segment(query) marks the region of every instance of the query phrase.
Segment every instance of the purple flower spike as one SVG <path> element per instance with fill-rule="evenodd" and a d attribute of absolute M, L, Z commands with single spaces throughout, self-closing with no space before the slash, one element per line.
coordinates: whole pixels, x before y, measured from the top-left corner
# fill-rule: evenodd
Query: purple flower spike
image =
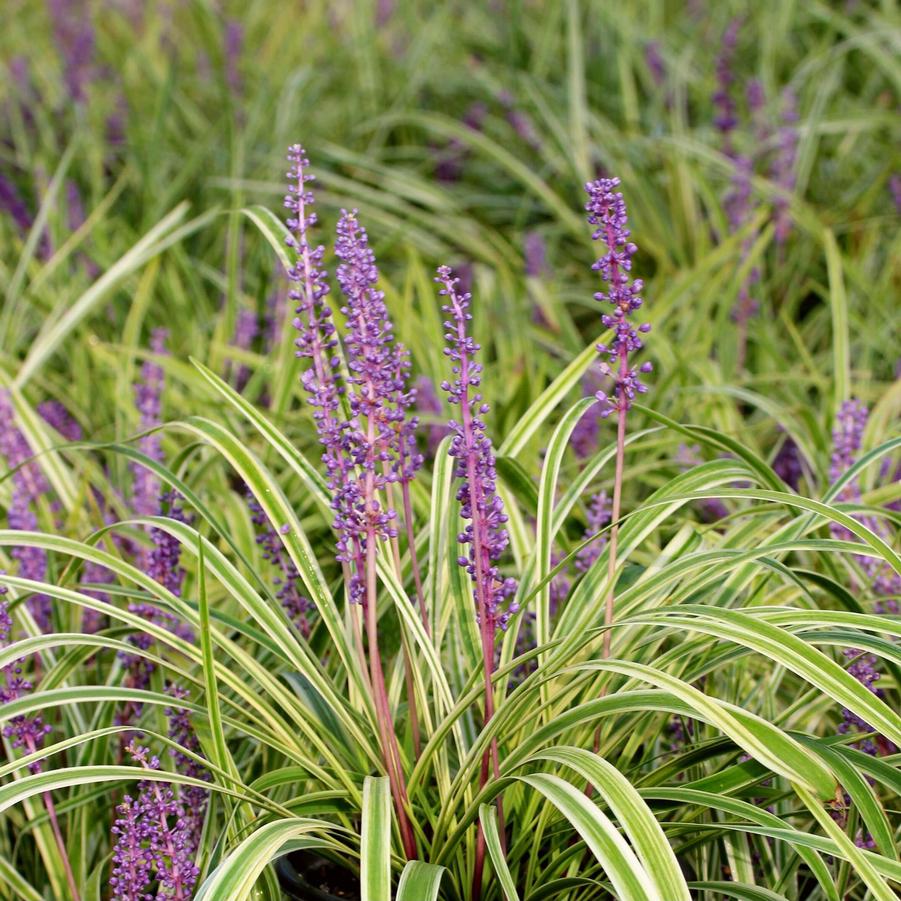
<path fill-rule="evenodd" d="M 193 854 L 199 846 L 209 795 L 208 791 L 198 786 L 182 786 L 179 795 L 184 807 L 184 818 Z M 202 757 L 200 743 L 192 726 L 189 713 L 183 708 L 174 706 L 164 711 L 169 723 L 168 735 L 183 748 Z M 187 776 L 205 781 L 210 781 L 209 771 L 201 764 L 177 748 L 173 748 L 170 752 L 174 760 L 177 771 Z M 167 690 L 176 701 L 188 698 L 188 692 L 176 685 L 170 685 Z"/>
<path fill-rule="evenodd" d="M 19 715 L 11 719 L 3 729 L 3 735 L 10 740 L 13 748 L 23 747 L 28 754 L 40 748 L 46 735 L 51 731 L 51 727 L 44 724 L 40 715 L 27 716 Z M 2 678 L 0 682 L 0 704 L 5 704 L 27 694 L 33 687 L 31 682 L 23 676 L 22 659 L 5 665 L 0 671 Z M 4 584 L 0 589 L 0 647 L 8 644 L 13 625 L 4 596 L 8 593 L 8 589 Z M 30 764 L 30 770 L 35 773 L 40 771 L 40 761 Z"/>
<path fill-rule="evenodd" d="M 644 52 L 645 62 L 655 84 L 658 88 L 662 87 L 666 81 L 666 69 L 658 41 L 652 40 L 645 44 Z"/>
<path fill-rule="evenodd" d="M 798 119 L 797 100 L 793 91 L 786 89 L 783 93 L 782 125 L 778 133 L 778 148 L 773 162 L 772 175 L 773 179 L 783 193 L 777 196 L 774 202 L 774 215 L 775 219 L 774 236 L 777 244 L 784 244 L 792 230 L 792 218 L 789 210 L 790 202 L 786 194 L 790 194 L 795 189 L 795 166 L 798 143 L 797 123 Z"/>
<path fill-rule="evenodd" d="M 261 507 L 252 494 L 248 491 L 247 500 L 253 523 L 257 529 L 256 542 L 261 548 L 263 559 L 268 561 L 275 567 L 279 574 L 274 583 L 278 588 L 276 595 L 286 613 L 304 637 L 309 637 L 311 627 L 309 616 L 314 608 L 308 598 L 303 595 L 301 589 L 302 581 L 299 573 Z"/>
<path fill-rule="evenodd" d="M 83 432 L 81 427 L 62 402 L 55 400 L 48 400 L 38 405 L 37 410 L 44 420 L 67 441 L 74 442 L 83 440 Z"/>
<path fill-rule="evenodd" d="M 152 359 L 148 359 L 142 364 L 140 380 L 135 386 L 135 402 L 140 418 L 139 428 L 142 432 L 160 425 L 161 398 L 164 381 L 164 373 L 160 364 Z M 139 517 L 157 514 L 160 491 L 159 479 L 143 465 L 134 462 L 132 468 L 134 483 L 134 510 Z M 159 462 L 163 459 L 158 431 L 142 436 L 138 442 L 139 449 L 152 460 Z M 167 329 L 158 328 L 151 334 L 151 351 L 160 356 L 166 354 Z"/>
<path fill-rule="evenodd" d="M 588 509 L 586 527 L 583 540 L 597 535 L 611 520 L 610 502 L 606 492 L 602 491 L 592 496 Z M 581 548 L 576 554 L 575 569 L 580 573 L 586 573 L 600 556 L 607 542 L 606 536 L 599 536 L 595 540 Z"/>
<path fill-rule="evenodd" d="M 467 322 L 472 318 L 469 310 L 470 294 L 457 292 L 457 282 L 449 267 L 441 266 L 435 281 L 442 286 L 439 294 L 447 300 L 442 309 L 450 318 L 445 322 L 447 347 L 443 350 L 452 362 L 453 381 L 445 381 L 441 386 L 448 394 L 450 403 L 460 407 L 461 422 L 449 422 L 454 435 L 450 451 L 455 460 L 455 476 L 463 481 L 456 496 L 461 505 L 461 516 L 470 522 L 458 537 L 459 544 L 469 545 L 469 555 L 459 557 L 458 562 L 467 570 L 474 585 L 474 594 L 479 618 L 491 634 L 499 627 L 505 629 L 510 615 L 518 612 L 518 605 L 512 601 L 504 612 L 500 606 L 515 593 L 516 581 L 500 574 L 498 563 L 509 541 L 505 525 L 507 519 L 501 499 L 496 492 L 495 460 L 491 441 L 487 436 L 482 418 L 489 410 L 480 393 L 470 393 L 480 385 L 482 366 L 474 360 L 480 346 L 467 333 Z"/>
<path fill-rule="evenodd" d="M 868 418 L 868 409 L 856 400 L 852 399 L 843 403 L 837 415 L 833 431 L 833 450 L 830 468 L 830 480 L 835 481 L 854 464 L 861 447 L 863 434 Z M 898 613 L 897 595 L 901 595 L 901 577 L 886 563 L 874 558 L 862 556 L 858 559 L 861 566 L 870 578 L 874 592 L 883 599 L 877 604 L 877 612 Z M 853 503 L 860 501 L 860 488 L 856 480 L 852 480 L 839 494 L 838 501 Z M 857 517 L 869 528 L 883 538 L 891 538 L 881 517 Z M 830 531 L 834 538 L 845 540 L 855 540 L 855 536 L 845 527 L 836 523 L 830 523 Z"/>
<path fill-rule="evenodd" d="M 95 39 L 88 3 L 84 0 L 48 0 L 48 9 L 53 26 L 54 37 L 64 64 L 66 86 L 72 100 L 77 103 L 82 103 L 86 98 L 85 89 L 94 76 L 93 62 Z"/>
<path fill-rule="evenodd" d="M 523 244 L 525 263 L 525 273 L 527 277 L 536 278 L 545 277 L 548 273 L 545 241 L 541 233 L 536 230 L 530 230 L 524 237 Z"/>
<path fill-rule="evenodd" d="M 738 37 L 742 22 L 741 18 L 735 18 L 729 24 L 723 36 L 719 55 L 716 60 L 716 73 L 717 89 L 712 98 L 716 113 L 714 123 L 717 129 L 723 134 L 726 145 L 725 152 L 731 156 L 729 141 L 731 133 L 738 124 L 736 105 L 732 93 L 732 87 L 735 81 L 734 60 L 738 41 Z"/>
<path fill-rule="evenodd" d="M 33 454 L 27 440 L 15 423 L 11 401 L 7 392 L 1 391 L 0 396 L 0 457 L 4 457 L 10 468 L 17 468 L 12 480 L 12 494 L 7 516 L 9 528 L 24 531 L 35 531 L 39 525 L 33 506 L 51 490 L 38 463 L 30 459 Z M 23 545 L 12 548 L 10 554 L 19 564 L 18 574 L 23 578 L 43 582 L 47 574 L 47 552 L 41 548 Z M 51 628 L 51 602 L 48 596 L 39 593 L 29 599 L 28 606 L 39 627 L 45 632 Z"/>
<path fill-rule="evenodd" d="M 359 485 L 353 470 L 353 443 L 348 424 L 339 418 L 340 397 L 345 390 L 339 379 L 338 341 L 330 307 L 323 301 L 330 291 L 322 265 L 324 246 L 311 247 L 307 232 L 316 224 L 317 216 L 310 209 L 314 202 L 314 196 L 307 186 L 315 177 L 307 171 L 309 162 L 301 145 L 295 143 L 289 150 L 289 190 L 284 205 L 292 212 L 286 223 L 291 233 L 285 241 L 295 254 L 295 261 L 287 273 L 294 286 L 288 295 L 296 305 L 296 316 L 293 323 L 299 334 L 295 342 L 297 356 L 310 360 L 310 365 L 300 379 L 309 397 L 317 432 L 324 451 L 322 458 L 326 468 L 327 483 L 332 492 L 333 526 L 338 534 L 337 560 L 352 567 L 348 588 L 351 601 L 356 603 L 364 601 L 365 589 L 362 577 L 365 555 L 366 512 Z"/>
<path fill-rule="evenodd" d="M 614 307 L 613 314 L 602 314 L 602 323 L 615 331 L 610 345 L 598 345 L 599 352 L 608 356 L 610 362 L 602 364 L 601 371 L 615 380 L 612 398 L 599 391 L 596 396 L 603 406 L 601 416 L 605 417 L 616 411 L 622 416 L 629 410 L 636 394 L 645 393 L 647 389 L 640 379 L 639 373 L 651 371 L 651 363 L 644 363 L 639 367 L 629 366 L 628 355 L 641 349 L 643 345 L 640 335 L 651 330 L 648 323 L 633 327 L 628 318 L 642 305 L 641 291 L 644 283 L 639 279 L 633 281 L 630 275 L 632 257 L 637 251 L 636 245 L 629 240 L 630 234 L 625 203 L 622 194 L 614 189 L 621 183 L 618 178 L 601 178 L 584 186 L 590 198 L 585 206 L 590 224 L 596 227 L 591 239 L 604 241 L 608 252 L 591 266 L 609 285 L 607 293 L 599 292 L 594 295 L 598 301 L 609 301 Z"/>
<path fill-rule="evenodd" d="M 170 784 L 146 779 L 138 783 L 137 800 L 127 795 L 116 809 L 117 817 L 111 831 L 117 838 L 113 854 L 110 883 L 111 897 L 115 901 L 141 901 L 155 897 L 189 901 L 200 872 L 194 863 L 185 807 L 176 797 Z M 132 743 L 127 749 L 135 763 L 147 770 L 159 770 L 159 758 L 149 756 L 147 750 Z M 153 881 L 157 884 L 156 895 L 148 892 Z"/>
<path fill-rule="evenodd" d="M 147 574 L 176 596 L 180 596 L 186 571 L 180 566 L 181 545 L 177 539 L 162 529 L 154 527 L 150 530 L 153 546 L 147 560 Z M 179 495 L 175 492 L 166 492 L 160 500 L 160 513 L 164 507 L 168 505 L 168 517 L 179 522 L 188 522 L 179 502 Z"/>
<path fill-rule="evenodd" d="M 25 237 L 32 227 L 33 221 L 31 214 L 16 185 L 5 176 L 0 173 L 0 210 L 7 214 L 21 236 Z"/>

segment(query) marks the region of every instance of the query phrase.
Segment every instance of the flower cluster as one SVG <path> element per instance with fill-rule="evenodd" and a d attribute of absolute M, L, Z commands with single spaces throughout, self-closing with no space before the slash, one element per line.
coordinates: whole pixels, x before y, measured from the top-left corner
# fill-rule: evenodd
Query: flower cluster
<path fill-rule="evenodd" d="M 165 708 L 164 713 L 168 720 L 168 736 L 181 747 L 170 750 L 177 771 L 186 776 L 204 781 L 210 781 L 209 771 L 198 761 L 184 752 L 184 750 L 198 756 L 202 756 L 200 743 L 193 728 L 188 711 L 185 708 L 174 706 Z M 192 849 L 196 850 L 199 845 L 209 798 L 209 792 L 199 786 L 187 785 L 180 788 L 179 797 L 184 807 L 184 818 Z M 176 701 L 186 699 L 189 692 L 176 685 L 170 685 L 167 691 Z"/>
<path fill-rule="evenodd" d="M 169 783 L 145 779 L 138 783 L 137 798 L 126 795 L 116 809 L 117 816 L 111 832 L 117 837 L 112 860 L 112 874 L 109 882 L 112 901 L 131 901 L 154 897 L 186 900 L 191 897 L 199 872 L 195 864 L 190 830 L 184 806 L 176 797 Z M 127 749 L 135 763 L 147 770 L 160 770 L 159 759 L 133 742 Z M 157 887 L 155 896 L 148 891 L 155 882 Z"/>
<path fill-rule="evenodd" d="M 180 541 L 168 532 L 158 527 L 152 527 L 151 532 L 152 548 L 148 556 L 147 565 L 147 573 L 156 581 L 176 596 L 180 595 L 185 572 L 180 565 L 181 547 Z M 158 508 L 161 513 L 168 508 L 167 514 L 170 519 L 183 523 L 187 521 L 179 500 L 179 495 L 172 490 L 161 495 Z"/>
<path fill-rule="evenodd" d="M 516 581 L 500 574 L 498 563 L 509 541 L 505 525 L 507 520 L 502 501 L 496 491 L 496 475 L 493 449 L 482 418 L 489 408 L 478 392 L 482 367 L 474 358 L 480 347 L 467 332 L 470 294 L 457 292 L 457 282 L 449 267 L 441 266 L 435 280 L 441 287 L 439 293 L 447 301 L 441 308 L 450 318 L 445 322 L 447 347 L 443 350 L 452 362 L 453 381 L 444 381 L 441 388 L 447 392 L 450 403 L 460 407 L 460 421 L 449 422 L 453 435 L 450 452 L 455 459 L 455 476 L 462 481 L 456 496 L 461 505 L 461 514 L 469 523 L 458 537 L 459 544 L 469 545 L 469 554 L 458 561 L 468 572 L 473 583 L 478 614 L 490 630 L 505 628 L 510 616 L 518 611 L 518 605 L 512 601 L 505 612 L 500 606 L 515 593 Z"/>
<path fill-rule="evenodd" d="M 652 366 L 647 362 L 637 367 L 629 366 L 629 355 L 644 346 L 639 334 L 650 332 L 650 324 L 644 323 L 635 328 L 629 318 L 642 304 L 641 292 L 644 284 L 640 279 L 631 280 L 632 258 L 637 251 L 636 245 L 629 240 L 630 234 L 625 202 L 621 193 L 615 190 L 620 183 L 618 178 L 601 178 L 585 185 L 589 198 L 585 206 L 590 224 L 596 227 L 591 239 L 604 241 L 608 251 L 592 265 L 608 285 L 607 293 L 599 292 L 594 295 L 598 301 L 610 301 L 614 312 L 602 315 L 603 326 L 614 330 L 614 337 L 609 345 L 598 344 L 598 350 L 610 359 L 601 366 L 602 373 L 614 379 L 613 397 L 609 397 L 600 390 L 595 397 L 604 405 L 600 416 L 605 417 L 616 410 L 622 416 L 628 411 L 636 394 L 647 392 L 647 388 L 641 381 L 639 373 L 651 372 Z"/>

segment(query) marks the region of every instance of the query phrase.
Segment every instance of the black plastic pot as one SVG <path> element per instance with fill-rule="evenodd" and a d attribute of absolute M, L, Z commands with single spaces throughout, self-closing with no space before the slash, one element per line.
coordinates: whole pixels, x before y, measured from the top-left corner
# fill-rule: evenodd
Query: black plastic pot
<path fill-rule="evenodd" d="M 276 873 L 282 890 L 294 901 L 360 901 L 360 889 L 359 878 L 353 873 L 339 866 L 334 862 L 312 852 L 298 851 L 281 857 L 276 863 Z"/>

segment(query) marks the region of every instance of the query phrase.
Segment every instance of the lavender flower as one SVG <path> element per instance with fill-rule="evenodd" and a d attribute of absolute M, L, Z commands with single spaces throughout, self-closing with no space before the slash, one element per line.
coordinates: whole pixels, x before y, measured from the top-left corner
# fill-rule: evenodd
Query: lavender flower
<path fill-rule="evenodd" d="M 580 573 L 586 573 L 600 556 L 606 544 L 606 537 L 598 534 L 611 520 L 611 512 L 609 499 L 605 490 L 593 495 L 590 501 L 587 514 L 587 524 L 582 540 L 597 536 L 595 540 L 581 548 L 576 554 L 575 569 Z"/>
<path fill-rule="evenodd" d="M 50 492 L 49 486 L 39 465 L 31 459 L 32 451 L 25 437 L 15 424 L 13 410 L 8 392 L 0 390 L 0 456 L 4 457 L 11 469 L 17 468 L 12 480 L 12 495 L 7 517 L 9 528 L 24 531 L 36 531 L 38 524 L 33 505 Z M 19 564 L 19 576 L 36 581 L 44 581 L 47 574 L 47 553 L 41 548 L 23 545 L 12 548 L 11 555 Z M 45 632 L 51 628 L 51 602 L 48 596 L 38 593 L 29 599 L 28 606 L 38 625 Z"/>
<path fill-rule="evenodd" d="M 853 398 L 843 403 L 838 413 L 833 431 L 833 450 L 830 468 L 830 479 L 835 482 L 854 463 L 861 446 L 863 433 L 868 417 L 868 409 Z M 869 577 L 875 594 L 881 598 L 877 606 L 877 612 L 898 613 L 897 595 L 901 595 L 901 577 L 887 563 L 871 557 L 861 556 L 858 561 Z M 839 494 L 838 500 L 849 503 L 860 502 L 860 489 L 856 480 L 852 480 Z M 862 517 L 861 522 L 883 538 L 889 537 L 883 519 L 874 517 Z M 830 523 L 830 531 L 834 538 L 845 540 L 854 540 L 854 535 L 849 529 L 837 523 Z"/>
<path fill-rule="evenodd" d="M 772 169 L 772 178 L 781 191 L 774 201 L 774 216 L 775 220 L 774 235 L 777 244 L 783 245 L 791 232 L 792 220 L 789 209 L 790 202 L 787 196 L 794 190 L 796 181 L 795 170 L 798 143 L 797 120 L 798 122 L 797 100 L 793 91 L 786 89 L 783 93 L 782 125 L 778 133 L 778 146 Z"/>
<path fill-rule="evenodd" d="M 338 375 L 339 361 L 336 351 L 338 342 L 330 308 L 323 302 L 329 290 L 322 264 L 324 247 L 311 248 L 306 233 L 317 221 L 315 212 L 308 211 L 315 199 L 306 186 L 315 178 L 307 172 L 309 162 L 301 145 L 293 145 L 289 150 L 289 190 L 284 205 L 292 212 L 286 223 L 291 233 L 285 241 L 295 254 L 295 261 L 287 275 L 295 285 L 288 295 L 297 305 L 293 324 L 300 334 L 295 342 L 297 356 L 311 361 L 301 380 L 314 410 L 313 416 L 319 438 L 324 450 L 322 458 L 326 468 L 327 483 L 332 492 L 333 526 L 338 533 L 337 560 L 352 567 L 348 588 L 351 601 L 355 603 L 364 601 L 365 589 L 362 578 L 365 553 L 365 511 L 359 484 L 353 474 L 352 443 L 348 425 L 338 417 L 340 397 L 344 390 Z"/>
<path fill-rule="evenodd" d="M 568 596 L 571 588 L 571 581 L 565 568 L 552 578 L 549 588 L 549 611 L 551 616 L 553 616 Z M 550 560 L 550 564 L 552 569 L 559 565 L 564 556 L 559 552 L 552 552 Z"/>
<path fill-rule="evenodd" d="M 527 232 L 523 241 L 523 246 L 525 262 L 525 273 L 528 278 L 540 278 L 546 276 L 548 271 L 546 256 L 546 245 L 543 237 L 539 231 L 533 229 Z"/>
<path fill-rule="evenodd" d="M 93 60 L 95 39 L 89 6 L 86 0 L 48 0 L 48 9 L 53 27 L 54 38 L 63 60 L 65 80 L 70 97 L 75 103 L 83 103 L 86 98 L 85 88 L 94 76 Z"/>
<path fill-rule="evenodd" d="M 437 180 L 445 182 L 454 182 L 460 179 L 467 154 L 466 143 L 457 138 L 452 138 L 444 149 L 437 154 L 435 173 Z M 475 101 L 467 110 L 463 117 L 463 125 L 475 131 L 480 131 L 488 111 L 484 103 Z"/>
<path fill-rule="evenodd" d="M 160 425 L 161 397 L 165 374 L 160 364 L 152 359 L 147 359 L 142 366 L 140 380 L 135 386 L 135 401 L 140 417 L 140 429 L 144 431 Z M 160 489 L 159 479 L 143 465 L 133 462 L 132 467 L 134 482 L 133 497 L 135 513 L 139 516 L 149 516 L 157 512 Z M 137 446 L 147 457 L 159 462 L 163 460 L 160 439 L 157 431 L 141 436 Z M 157 355 L 164 355 L 166 351 L 167 329 L 159 328 L 154 330 L 151 339 L 151 351 Z"/>
<path fill-rule="evenodd" d="M 492 636 L 497 627 L 505 629 L 510 615 L 517 613 L 518 605 L 512 601 L 505 612 L 500 607 L 516 591 L 515 579 L 501 577 L 498 562 L 509 541 L 505 526 L 507 520 L 500 497 L 496 494 L 496 475 L 493 449 L 482 418 L 489 408 L 479 393 L 470 393 L 480 385 L 482 366 L 474 360 L 480 346 L 467 334 L 467 323 L 471 318 L 468 293 L 457 293 L 457 282 L 448 266 L 438 268 L 436 282 L 442 286 L 439 294 L 448 300 L 441 308 L 450 318 L 445 322 L 447 347 L 443 351 L 453 362 L 454 382 L 444 381 L 441 387 L 448 393 L 450 404 L 460 406 L 461 422 L 451 421 L 449 425 L 454 433 L 450 453 L 455 459 L 455 476 L 463 481 L 456 496 L 461 505 L 461 516 L 470 522 L 458 537 L 459 544 L 469 545 L 469 555 L 458 557 L 458 562 L 467 570 L 474 585 L 474 596 L 480 621 Z"/>
<path fill-rule="evenodd" d="M 55 400 L 49 400 L 39 404 L 37 410 L 44 420 L 57 432 L 68 441 L 75 442 L 83 440 L 83 431 L 80 425 L 74 418 L 62 402 Z"/>
<path fill-rule="evenodd" d="M 738 123 L 736 106 L 732 94 L 732 87 L 735 80 L 735 74 L 733 68 L 739 33 L 742 22 L 741 18 L 734 18 L 729 24 L 723 36 L 719 55 L 716 60 L 716 73 L 717 89 L 712 98 L 716 113 L 714 124 L 723 135 L 727 155 L 731 155 L 730 150 L 730 135 Z"/>
<path fill-rule="evenodd" d="M 875 729 L 849 709 L 842 709 L 842 722 L 838 728 L 838 734 L 859 733 L 871 733 L 873 738 L 862 738 L 856 743 L 857 749 L 876 757 L 881 750 L 885 753 L 894 753 L 895 749 L 893 744 L 883 737 L 875 734 Z M 868 654 L 856 649 L 848 648 L 843 653 L 851 662 L 848 667 L 848 672 L 878 698 L 884 698 L 884 693 L 874 685 L 881 677 L 876 669 L 877 659 L 874 655 Z"/>
<path fill-rule="evenodd" d="M 729 512 L 723 501 L 717 498 L 706 498 L 698 503 L 702 518 L 706 522 L 715 522 L 726 517 Z M 692 468 L 702 463 L 699 446 L 680 444 L 675 455 L 676 460 L 684 471 Z"/>
<path fill-rule="evenodd" d="M 147 574 L 173 594 L 180 595 L 185 572 L 180 565 L 181 546 L 179 541 L 168 532 L 157 527 L 152 527 L 151 532 L 153 547 L 147 559 Z M 179 522 L 187 522 L 176 492 L 165 492 L 159 501 L 160 513 L 168 506 L 168 517 Z"/>
<path fill-rule="evenodd" d="M 533 149 L 537 151 L 541 149 L 542 143 L 532 119 L 529 115 L 516 105 L 515 98 L 511 92 L 504 90 L 498 93 L 498 99 L 505 110 L 508 123 L 513 129 L 517 136 Z"/>
<path fill-rule="evenodd" d="M 804 470 L 800 451 L 795 441 L 790 436 L 786 436 L 781 445 L 772 463 L 773 470 L 782 480 L 794 490 L 798 491 Z"/>
<path fill-rule="evenodd" d="M 251 348 L 260 331 L 256 310 L 242 309 L 238 311 L 232 342 L 232 346 L 245 352 Z M 243 364 L 238 367 L 234 377 L 236 390 L 241 391 L 246 385 L 250 374 L 248 368 Z"/>
<path fill-rule="evenodd" d="M 200 872 L 194 863 L 189 830 L 183 805 L 177 800 L 170 784 L 146 779 L 138 783 L 137 799 L 126 796 L 117 808 L 117 818 L 111 830 L 117 838 L 114 849 L 110 882 L 111 896 L 114 901 L 136 901 L 151 897 L 178 899 L 184 901 L 189 900 Z M 134 761 L 146 770 L 159 770 L 159 758 L 149 756 L 146 749 L 132 743 L 128 750 Z M 148 892 L 153 882 L 157 883 L 156 896 Z"/>
<path fill-rule="evenodd" d="M 235 19 L 228 19 L 226 23 L 225 36 L 226 81 L 230 91 L 234 95 L 239 95 L 242 90 L 242 81 L 240 73 L 240 60 L 244 44 L 244 31 L 242 23 Z"/>
<path fill-rule="evenodd" d="M 644 49 L 644 56 L 646 65 L 656 87 L 660 88 L 665 84 L 666 78 L 666 70 L 664 61 L 660 51 L 660 42 L 653 40 L 646 43 Z"/>
<path fill-rule="evenodd" d="M 27 205 L 21 196 L 15 184 L 4 175 L 0 173 L 0 210 L 7 214 L 21 236 L 27 235 L 33 225 L 33 220 Z"/>
<path fill-rule="evenodd" d="M 650 324 L 644 323 L 634 329 L 628 318 L 643 304 L 640 294 L 644 282 L 630 279 L 631 259 L 638 249 L 631 241 L 625 204 L 622 194 L 614 189 L 621 183 L 618 178 L 601 178 L 584 186 L 590 198 L 585 206 L 590 224 L 597 227 L 591 238 L 606 242 L 607 252 L 592 266 L 609 285 L 607 293 L 599 292 L 594 295 L 598 301 L 609 301 L 614 307 L 613 314 L 602 314 L 602 324 L 614 330 L 614 337 L 609 345 L 598 344 L 599 353 L 608 355 L 609 363 L 616 365 L 616 371 L 606 362 L 601 365 L 601 373 L 614 379 L 613 398 L 600 391 L 595 395 L 602 405 L 601 417 L 605 418 L 615 411 L 622 417 L 631 406 L 636 394 L 646 392 L 647 388 L 641 381 L 638 373 L 651 371 L 652 365 L 646 362 L 637 368 L 629 365 L 629 354 L 640 350 L 644 344 L 638 334 L 650 332 Z"/>
<path fill-rule="evenodd" d="M 604 407 L 598 403 L 589 407 L 580 419 L 573 430 L 570 440 L 570 444 L 577 458 L 584 461 L 598 449 L 600 422 L 603 417 Z M 582 380 L 582 390 L 587 395 L 595 395 L 612 385 L 611 379 L 603 374 L 599 366 L 594 366 L 586 372 Z"/>
<path fill-rule="evenodd" d="M 284 545 L 272 528 L 264 511 L 252 494 L 247 491 L 247 501 L 253 524 L 257 528 L 256 541 L 262 551 L 262 557 L 273 565 L 280 574 L 273 582 L 278 588 L 277 597 L 286 613 L 304 637 L 309 637 L 311 627 L 308 616 L 313 609 L 311 602 L 301 592 L 302 580 L 290 556 L 286 553 Z"/>
<path fill-rule="evenodd" d="M 184 806 L 184 818 L 189 837 L 191 850 L 194 854 L 199 845 L 209 797 L 208 791 L 198 786 L 182 786 L 179 791 L 179 797 Z M 190 716 L 186 708 L 173 706 L 164 710 L 169 725 L 168 732 L 170 738 L 186 750 L 201 757 L 201 746 L 190 720 Z M 173 758 L 177 771 L 186 776 L 205 781 L 210 781 L 209 770 L 178 748 L 173 748 L 170 752 Z M 176 701 L 188 698 L 188 692 L 176 685 L 170 685 L 167 690 Z"/>
<path fill-rule="evenodd" d="M 27 753 L 32 753 L 40 748 L 46 735 L 51 731 L 51 727 L 45 724 L 40 715 L 29 716 L 19 715 L 11 719 L 3 730 L 3 735 L 10 740 L 13 748 L 24 747 Z M 4 666 L 0 671 L 2 678 L 0 685 L 0 704 L 5 704 L 27 694 L 33 687 L 31 682 L 22 675 L 22 660 L 18 660 Z M 7 586 L 0 584 L 0 647 L 8 644 L 12 628 L 12 622 L 5 597 L 8 592 Z M 40 772 L 40 762 L 30 764 L 30 771 Z"/>

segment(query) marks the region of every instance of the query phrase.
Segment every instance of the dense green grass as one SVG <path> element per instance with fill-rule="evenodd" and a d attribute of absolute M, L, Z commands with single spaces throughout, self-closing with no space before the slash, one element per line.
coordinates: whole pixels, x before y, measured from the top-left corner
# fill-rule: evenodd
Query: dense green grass
<path fill-rule="evenodd" d="M 901 383 L 897 378 L 901 238 L 889 180 L 898 172 L 901 22 L 892 2 L 715 4 L 621 3 L 398 4 L 381 25 L 374 3 L 236 4 L 244 50 L 229 72 L 225 15 L 203 2 L 148 4 L 138 25 L 112 4 L 90 3 L 97 44 L 86 102 L 72 103 L 45 7 L 13 0 L 0 40 L 2 60 L 29 59 L 29 87 L 4 79 L 0 173 L 17 187 L 35 222 L 30 232 L 0 218 L 0 380 L 53 491 L 36 506 L 40 532 L 0 531 L 0 558 L 19 641 L 3 660 L 29 655 L 36 689 L 2 714 L 44 709 L 54 751 L 34 777 L 10 747 L 0 774 L 0 898 L 69 898 L 41 791 L 50 788 L 82 898 L 107 898 L 113 807 L 136 775 L 122 758 L 115 715 L 125 700 L 144 700 L 142 732 L 168 771 L 165 679 L 184 685 L 214 790 L 198 860 L 205 899 L 280 898 L 269 860 L 307 842 L 364 871 L 364 899 L 383 901 L 387 879 L 410 901 L 469 898 L 479 818 L 490 840 L 484 898 L 792 899 L 891 898 L 901 881 L 898 754 L 862 755 L 837 729 L 845 706 L 899 742 L 898 617 L 877 614 L 855 547 L 831 537 L 828 522 L 844 523 L 888 567 L 898 565 L 897 463 Z M 454 562 L 458 521 L 448 457 L 441 451 L 418 478 L 413 499 L 434 635 L 424 634 L 412 605 L 408 554 L 398 574 L 385 554 L 380 609 L 386 667 L 423 862 L 447 869 L 404 866 L 383 778 L 373 708 L 357 668 L 309 407 L 303 401 L 290 327 L 244 351 L 232 345 L 240 311 L 266 313 L 287 288 L 278 254 L 285 147 L 304 142 L 316 173 L 320 240 L 330 247 L 338 210 L 356 206 L 373 239 L 389 307 L 418 374 L 446 378 L 434 266 L 472 264 L 475 326 L 513 546 L 504 568 L 518 579 L 524 608 L 503 641 L 495 721 L 480 729 L 481 669 L 471 599 Z M 646 298 L 650 392 L 630 415 L 612 659 L 599 658 L 608 559 L 605 551 L 553 618 L 548 604 L 551 555 L 577 551 L 591 494 L 612 487 L 615 425 L 608 420 L 588 461 L 573 455 L 568 436 L 601 328 L 582 184 L 600 172 L 621 177 Z M 163 479 L 183 493 L 192 522 L 154 521 L 182 541 L 187 580 L 178 599 L 141 572 L 121 535 L 148 541 L 129 503 L 139 419 L 132 390 L 156 326 L 170 329 L 162 413 Z M 753 216 L 731 235 L 724 203 L 734 169 L 714 125 L 715 59 L 729 21 L 739 13 L 737 152 L 756 155 Z M 318 609 L 308 643 L 291 627 L 273 596 L 273 569 L 262 559 L 241 482 L 249 486 L 285 542 Z M 828 474 L 835 413 L 852 396 L 871 407 L 858 471 L 863 506 L 881 511 L 882 536 L 855 521 Z M 188 646 L 157 628 L 159 664 L 149 691 L 129 696 L 115 649 L 145 623 L 126 609 L 143 597 L 177 613 L 202 638 Z M 20 601 L 36 588 L 18 579 L 10 550 L 28 543 L 50 550 L 44 593 L 54 597 L 54 634 L 43 636 Z M 795 91 L 800 112 L 794 191 L 782 193 L 771 175 L 784 88 Z M 844 672 L 846 646 L 880 657 L 882 701 Z M 64 402 L 87 439 L 68 446 L 34 412 L 48 398 Z M 744 362 L 733 308 L 751 268 L 760 268 Z M 795 493 L 770 468 L 787 435 L 799 446 L 805 472 Z M 116 572 L 105 606 L 80 590 L 85 559 Z M 750 78 L 763 83 L 769 137 L 760 142 L 742 96 Z M 402 649 L 411 656 L 424 750 L 415 761 Z M 479 792 L 480 755 L 499 736 L 502 777 Z M 548 248 L 544 271 L 526 277 L 523 246 L 536 232 Z M 82 610 L 93 606 L 111 617 L 99 640 L 81 634 Z M 784 245 L 774 241 L 774 210 L 787 199 L 794 227 Z M 508 851 L 502 853 L 491 801 L 503 791 Z M 688 744 L 674 748 L 674 717 L 695 722 Z M 657 41 L 667 76 L 658 86 L 646 54 Z M 70 185 L 76 185 L 88 217 L 73 229 Z M 712 524 L 703 514 L 712 495 L 729 513 Z M 681 463 L 680 445 L 698 445 L 697 466 Z M 0 481 L 0 506 L 10 507 L 12 476 Z M 475 103 L 485 105 L 479 131 L 468 127 Z M 232 390 L 239 366 L 250 374 L 240 396 Z M 873 851 L 854 846 L 863 831 L 875 838 Z M 510 104 L 534 137 L 517 133 Z"/>

